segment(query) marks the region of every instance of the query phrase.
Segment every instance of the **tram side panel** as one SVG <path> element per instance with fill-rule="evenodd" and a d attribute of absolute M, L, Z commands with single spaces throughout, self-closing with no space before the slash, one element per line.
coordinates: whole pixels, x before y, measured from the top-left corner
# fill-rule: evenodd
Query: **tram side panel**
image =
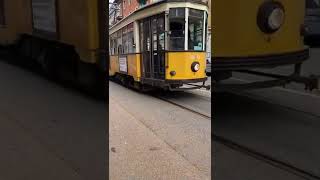
<path fill-rule="evenodd" d="M 8 45 L 14 43 L 14 41 L 18 39 L 18 34 L 21 33 L 26 33 L 31 34 L 32 32 L 32 16 L 30 7 L 30 3 L 29 1 L 17 0 L 5 0 L 1 2 L 3 7 L 3 12 L 0 12 L 4 17 L 4 24 L 0 24 L 0 44 L 3 45 Z"/>
<path fill-rule="evenodd" d="M 103 35 L 102 31 L 106 29 L 107 19 L 101 16 L 106 8 L 100 5 L 105 1 L 93 0 L 2 0 L 4 7 L 4 12 L 5 24 L 0 26 L 0 45 L 12 47 L 14 52 L 27 58 L 22 58 L 20 63 L 30 63 L 29 59 L 40 64 L 44 73 L 51 78 L 65 81 L 76 84 L 84 88 L 93 92 L 97 89 L 101 90 L 104 73 L 106 69 L 105 65 L 107 57 L 107 48 L 103 46 L 103 41 L 107 41 Z"/>
<path fill-rule="evenodd" d="M 113 76 L 117 74 L 117 73 L 122 74 L 124 74 L 133 77 L 134 80 L 138 82 L 140 81 L 141 75 L 141 60 L 140 62 L 141 55 L 138 53 L 134 54 L 125 55 L 115 56 L 110 56 L 110 65 L 109 76 Z"/>
<path fill-rule="evenodd" d="M 43 27 L 45 24 L 56 27 L 56 31 L 54 36 L 48 36 L 49 33 L 36 29 L 37 24 L 33 16 L 36 12 L 32 12 L 37 9 L 31 4 L 34 2 L 39 2 L 39 0 L 3 0 L 4 6 L 5 25 L 0 26 L 0 45 L 7 45 L 15 42 L 19 39 L 21 34 L 26 34 L 32 37 L 40 38 L 48 43 L 51 41 L 62 45 L 66 45 L 74 47 L 81 60 L 87 63 L 96 63 L 96 54 L 99 48 L 98 17 L 98 0 L 66 0 L 62 1 L 48 0 L 43 1 L 54 5 L 56 10 L 54 15 L 55 19 L 55 23 L 45 22 L 41 22 Z M 37 49 L 37 46 L 32 47 Z"/>

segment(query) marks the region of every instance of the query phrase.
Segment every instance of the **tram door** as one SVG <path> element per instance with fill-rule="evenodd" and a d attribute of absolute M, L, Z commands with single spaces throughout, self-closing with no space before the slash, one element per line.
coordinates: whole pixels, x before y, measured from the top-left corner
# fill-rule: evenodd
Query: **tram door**
<path fill-rule="evenodd" d="M 140 37 L 142 57 L 142 76 L 146 78 L 165 80 L 165 77 L 165 27 L 164 14 L 161 14 L 144 19 L 140 24 Z"/>

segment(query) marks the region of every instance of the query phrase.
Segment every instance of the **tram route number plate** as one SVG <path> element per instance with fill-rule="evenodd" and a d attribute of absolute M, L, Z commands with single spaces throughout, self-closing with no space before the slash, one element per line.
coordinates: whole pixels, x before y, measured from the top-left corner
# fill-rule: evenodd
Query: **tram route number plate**
<path fill-rule="evenodd" d="M 127 57 L 119 57 L 119 68 L 121 72 L 126 72 L 127 74 Z"/>

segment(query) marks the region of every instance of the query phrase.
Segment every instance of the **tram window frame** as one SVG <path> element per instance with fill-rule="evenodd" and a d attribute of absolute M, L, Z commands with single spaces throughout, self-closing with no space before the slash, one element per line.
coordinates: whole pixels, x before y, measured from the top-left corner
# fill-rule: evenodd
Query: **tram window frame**
<path fill-rule="evenodd" d="M 122 53 L 122 30 L 121 29 L 117 31 L 117 51 L 116 49 L 117 55 L 123 54 Z"/>
<path fill-rule="evenodd" d="M 130 23 L 127 27 L 127 36 L 128 42 L 127 40 L 128 44 L 128 53 L 135 53 L 135 47 L 133 47 L 134 45 L 134 28 L 133 23 Z"/>
<path fill-rule="evenodd" d="M 0 0 L 0 27 L 2 27 L 6 26 L 6 22 L 5 7 L 5 1 L 4 0 Z"/>
<path fill-rule="evenodd" d="M 168 15 L 169 23 L 169 31 L 168 36 L 169 48 L 170 50 L 183 51 L 185 50 L 185 36 L 186 16 L 185 7 L 181 8 L 170 8 L 169 11 L 169 17 Z M 170 23 L 177 23 L 176 27 L 177 25 L 178 27 L 178 22 L 180 27 L 181 24 L 181 26 L 180 30 L 174 30 L 177 31 L 176 36 L 171 35 L 173 34 L 172 26 L 174 26 Z M 184 43 L 176 43 L 178 42 L 171 43 L 175 40 L 178 40 L 176 39 L 181 39 L 180 41 Z M 179 31 L 183 32 L 180 35 L 182 36 L 177 36 L 179 35 Z M 179 46 L 180 44 L 181 46 L 181 47 Z M 178 11 L 181 10 L 180 12 Z"/>
<path fill-rule="evenodd" d="M 157 27 L 158 35 L 159 36 L 158 39 L 158 47 L 159 45 L 158 50 L 160 51 L 164 51 L 166 48 L 165 42 L 166 44 L 165 37 L 165 18 L 161 18 L 159 19 L 158 18 L 158 23 Z M 162 21 L 164 22 L 159 22 L 160 19 Z"/>
<path fill-rule="evenodd" d="M 140 21 L 139 24 L 139 34 L 140 32 L 139 36 L 140 42 L 139 41 L 140 45 L 140 52 L 143 52 L 145 48 L 144 47 L 144 39 L 143 32 L 144 34 L 143 26 L 144 28 L 143 23 L 143 21 Z"/>
<path fill-rule="evenodd" d="M 188 50 L 191 51 L 204 51 L 205 44 L 204 40 L 205 32 L 205 15 L 203 10 L 193 9 L 194 8 L 189 8 L 188 19 Z M 196 44 L 191 42 L 195 42 L 196 41 L 198 41 L 198 45 L 196 46 L 195 47 Z M 193 30 L 190 30 L 191 27 L 193 27 Z M 197 21 L 197 25 L 196 23 Z"/>
<path fill-rule="evenodd" d="M 209 28 L 208 23 L 208 14 L 205 10 L 204 12 L 205 20 L 205 28 L 204 26 L 205 30 L 204 39 L 205 39 L 204 44 L 204 51 L 208 52 L 207 51 L 207 43 L 209 42 L 208 39 L 208 26 Z"/>
<path fill-rule="evenodd" d="M 112 35 L 110 35 L 109 38 L 109 43 L 110 41 L 109 48 L 109 56 L 113 55 L 113 42 Z"/>
<path fill-rule="evenodd" d="M 122 48 L 123 46 L 122 50 L 122 54 L 127 54 L 128 52 L 128 48 L 127 33 L 127 26 L 126 26 L 122 28 Z"/>
<path fill-rule="evenodd" d="M 113 42 L 113 36 L 111 35 L 109 36 L 110 40 L 109 42 L 110 42 L 109 48 L 110 47 L 109 51 L 109 55 L 113 55 L 113 45 L 114 47 Z"/>
<path fill-rule="evenodd" d="M 115 55 L 115 53 L 116 41 L 115 43 L 116 38 L 115 33 L 114 33 L 110 35 L 110 49 L 111 53 L 109 54 L 114 55 Z"/>
<path fill-rule="evenodd" d="M 117 49 L 118 45 L 117 38 L 117 33 L 114 33 L 113 35 L 114 37 L 113 42 L 114 40 L 113 49 L 113 53 L 114 55 L 118 55 Z"/>
<path fill-rule="evenodd" d="M 110 36 L 110 41 L 111 51 L 111 55 L 117 55 L 117 35 L 118 34 L 114 33 Z"/>
<path fill-rule="evenodd" d="M 320 4 L 318 4 L 313 0 L 306 0 L 306 8 L 309 9 L 319 9 L 320 8 Z"/>

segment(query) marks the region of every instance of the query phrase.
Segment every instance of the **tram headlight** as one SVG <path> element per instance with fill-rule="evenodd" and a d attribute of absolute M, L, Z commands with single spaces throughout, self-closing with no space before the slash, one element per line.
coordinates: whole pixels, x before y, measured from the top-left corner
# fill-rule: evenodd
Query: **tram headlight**
<path fill-rule="evenodd" d="M 175 71 L 171 71 L 170 74 L 171 76 L 175 76 L 176 74 L 176 72 Z"/>
<path fill-rule="evenodd" d="M 285 19 L 285 11 L 281 3 L 271 1 L 271 2 L 264 3 L 260 8 L 258 13 L 257 22 L 259 27 L 263 32 L 268 33 L 273 33 L 280 29 L 281 27 L 284 23 Z"/>
<path fill-rule="evenodd" d="M 200 70 L 200 66 L 199 62 L 193 62 L 191 66 L 191 70 L 194 72 L 198 72 Z"/>

